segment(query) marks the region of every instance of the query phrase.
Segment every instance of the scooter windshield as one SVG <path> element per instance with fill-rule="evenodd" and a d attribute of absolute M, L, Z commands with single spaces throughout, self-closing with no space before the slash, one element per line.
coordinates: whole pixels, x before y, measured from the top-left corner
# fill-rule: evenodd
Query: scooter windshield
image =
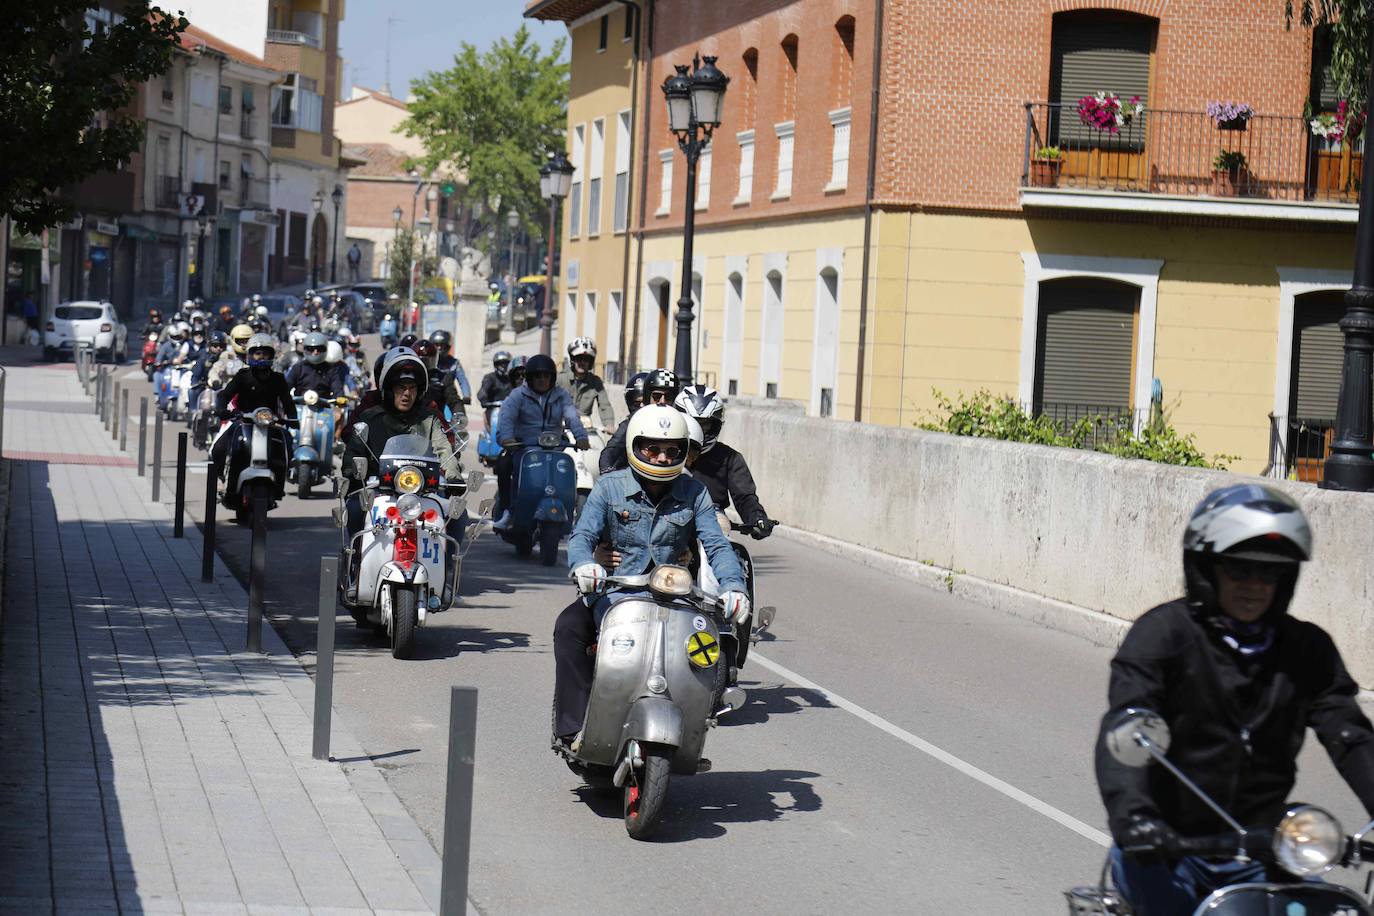
<path fill-rule="evenodd" d="M 384 459 L 393 458 L 435 458 L 432 446 L 428 438 L 417 434 L 406 434 L 390 437 L 387 441 L 380 457 Z"/>

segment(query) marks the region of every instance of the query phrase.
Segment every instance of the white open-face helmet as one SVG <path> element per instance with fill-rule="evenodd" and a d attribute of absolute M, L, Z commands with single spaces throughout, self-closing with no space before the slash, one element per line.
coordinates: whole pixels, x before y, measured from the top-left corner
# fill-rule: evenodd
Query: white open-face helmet
<path fill-rule="evenodd" d="M 325 360 L 328 364 L 340 363 L 343 359 L 343 347 L 336 341 L 332 340 L 328 342 Z"/>
<path fill-rule="evenodd" d="M 685 466 L 690 435 L 685 414 L 671 407 L 650 405 L 640 409 L 630 419 L 626 434 L 628 460 L 634 472 L 649 481 L 666 482 L 678 478 Z M 668 449 L 672 461 L 665 464 L 654 463 L 649 452 L 654 449 Z"/>
<path fill-rule="evenodd" d="M 597 349 L 594 341 L 589 336 L 579 336 L 571 341 L 567 346 L 567 354 L 570 359 L 582 356 L 589 356 L 594 360 L 597 354 Z"/>

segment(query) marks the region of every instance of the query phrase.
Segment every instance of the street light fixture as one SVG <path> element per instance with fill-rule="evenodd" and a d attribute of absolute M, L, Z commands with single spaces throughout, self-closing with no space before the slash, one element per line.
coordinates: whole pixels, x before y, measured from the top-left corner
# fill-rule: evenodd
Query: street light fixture
<path fill-rule="evenodd" d="M 206 292 L 204 282 L 204 268 L 205 234 L 209 225 L 209 216 L 203 209 L 197 214 L 196 221 L 199 230 L 196 254 L 196 263 L 195 288 L 193 292 L 193 298 L 204 296 Z"/>
<path fill-rule="evenodd" d="M 713 131 L 720 124 L 723 100 L 730 79 L 715 66 L 716 56 L 694 57 L 690 73 L 686 65 L 675 65 L 675 73 L 666 79 L 662 87 L 667 105 L 669 125 L 687 159 L 682 275 L 678 302 L 677 337 L 673 370 L 680 384 L 685 386 L 691 383 L 693 373 L 691 339 L 693 304 L 691 296 L 691 278 L 695 222 L 694 218 L 698 161 L 701 153 L 709 144 Z"/>
<path fill-rule="evenodd" d="M 333 205 L 333 237 L 331 257 L 331 267 L 330 280 L 331 284 L 336 283 L 337 263 L 337 240 L 339 217 L 339 208 L 344 195 L 343 189 L 337 184 L 330 195 Z"/>
<path fill-rule="evenodd" d="M 545 166 L 541 168 L 541 193 L 550 203 L 550 216 L 546 273 L 546 293 L 539 322 L 541 329 L 541 353 L 552 356 L 552 344 L 551 327 L 552 321 L 554 264 L 557 235 L 559 202 L 568 195 L 575 168 L 560 149 L 551 154 Z"/>
<path fill-rule="evenodd" d="M 315 236 L 312 231 L 311 273 L 311 288 L 317 288 L 319 284 L 318 276 L 319 272 L 319 258 L 318 245 L 315 241 Z M 313 213 L 318 217 L 322 210 L 324 202 L 324 197 L 322 192 L 318 190 L 312 198 Z"/>

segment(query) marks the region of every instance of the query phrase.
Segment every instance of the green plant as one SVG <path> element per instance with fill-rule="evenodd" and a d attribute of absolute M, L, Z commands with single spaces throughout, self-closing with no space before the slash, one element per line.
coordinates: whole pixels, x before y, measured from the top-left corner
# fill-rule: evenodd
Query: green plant
<path fill-rule="evenodd" d="M 961 395 L 955 400 L 934 389 L 937 419 L 916 424 L 922 429 L 960 435 L 1052 446 L 1093 450 L 1125 458 L 1135 458 L 1173 465 L 1225 469 L 1237 456 L 1217 455 L 1210 459 L 1196 446 L 1193 434 L 1182 434 L 1172 427 L 1162 409 L 1152 409 L 1150 421 L 1137 432 L 1130 419 L 1098 415 L 1083 418 L 1069 425 L 1059 423 L 1046 415 L 1035 416 L 1010 399 L 980 389 L 970 396 Z"/>
<path fill-rule="evenodd" d="M 1221 150 L 1213 160 L 1213 167 L 1214 171 L 1236 172 L 1246 169 L 1249 164 L 1244 153 L 1234 150 Z"/>
<path fill-rule="evenodd" d="M 1062 149 L 1057 146 L 1045 146 L 1037 149 L 1035 153 L 1035 160 L 1040 161 L 1057 161 L 1061 159 L 1063 155 Z"/>

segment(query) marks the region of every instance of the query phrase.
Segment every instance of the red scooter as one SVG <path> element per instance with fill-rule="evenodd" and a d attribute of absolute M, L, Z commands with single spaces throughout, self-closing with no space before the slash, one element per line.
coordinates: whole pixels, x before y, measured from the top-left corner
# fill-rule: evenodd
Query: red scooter
<path fill-rule="evenodd" d="M 148 381 L 152 381 L 153 375 L 156 368 L 155 359 L 158 347 L 158 333 L 147 333 L 144 338 L 141 356 L 141 367 Z"/>

